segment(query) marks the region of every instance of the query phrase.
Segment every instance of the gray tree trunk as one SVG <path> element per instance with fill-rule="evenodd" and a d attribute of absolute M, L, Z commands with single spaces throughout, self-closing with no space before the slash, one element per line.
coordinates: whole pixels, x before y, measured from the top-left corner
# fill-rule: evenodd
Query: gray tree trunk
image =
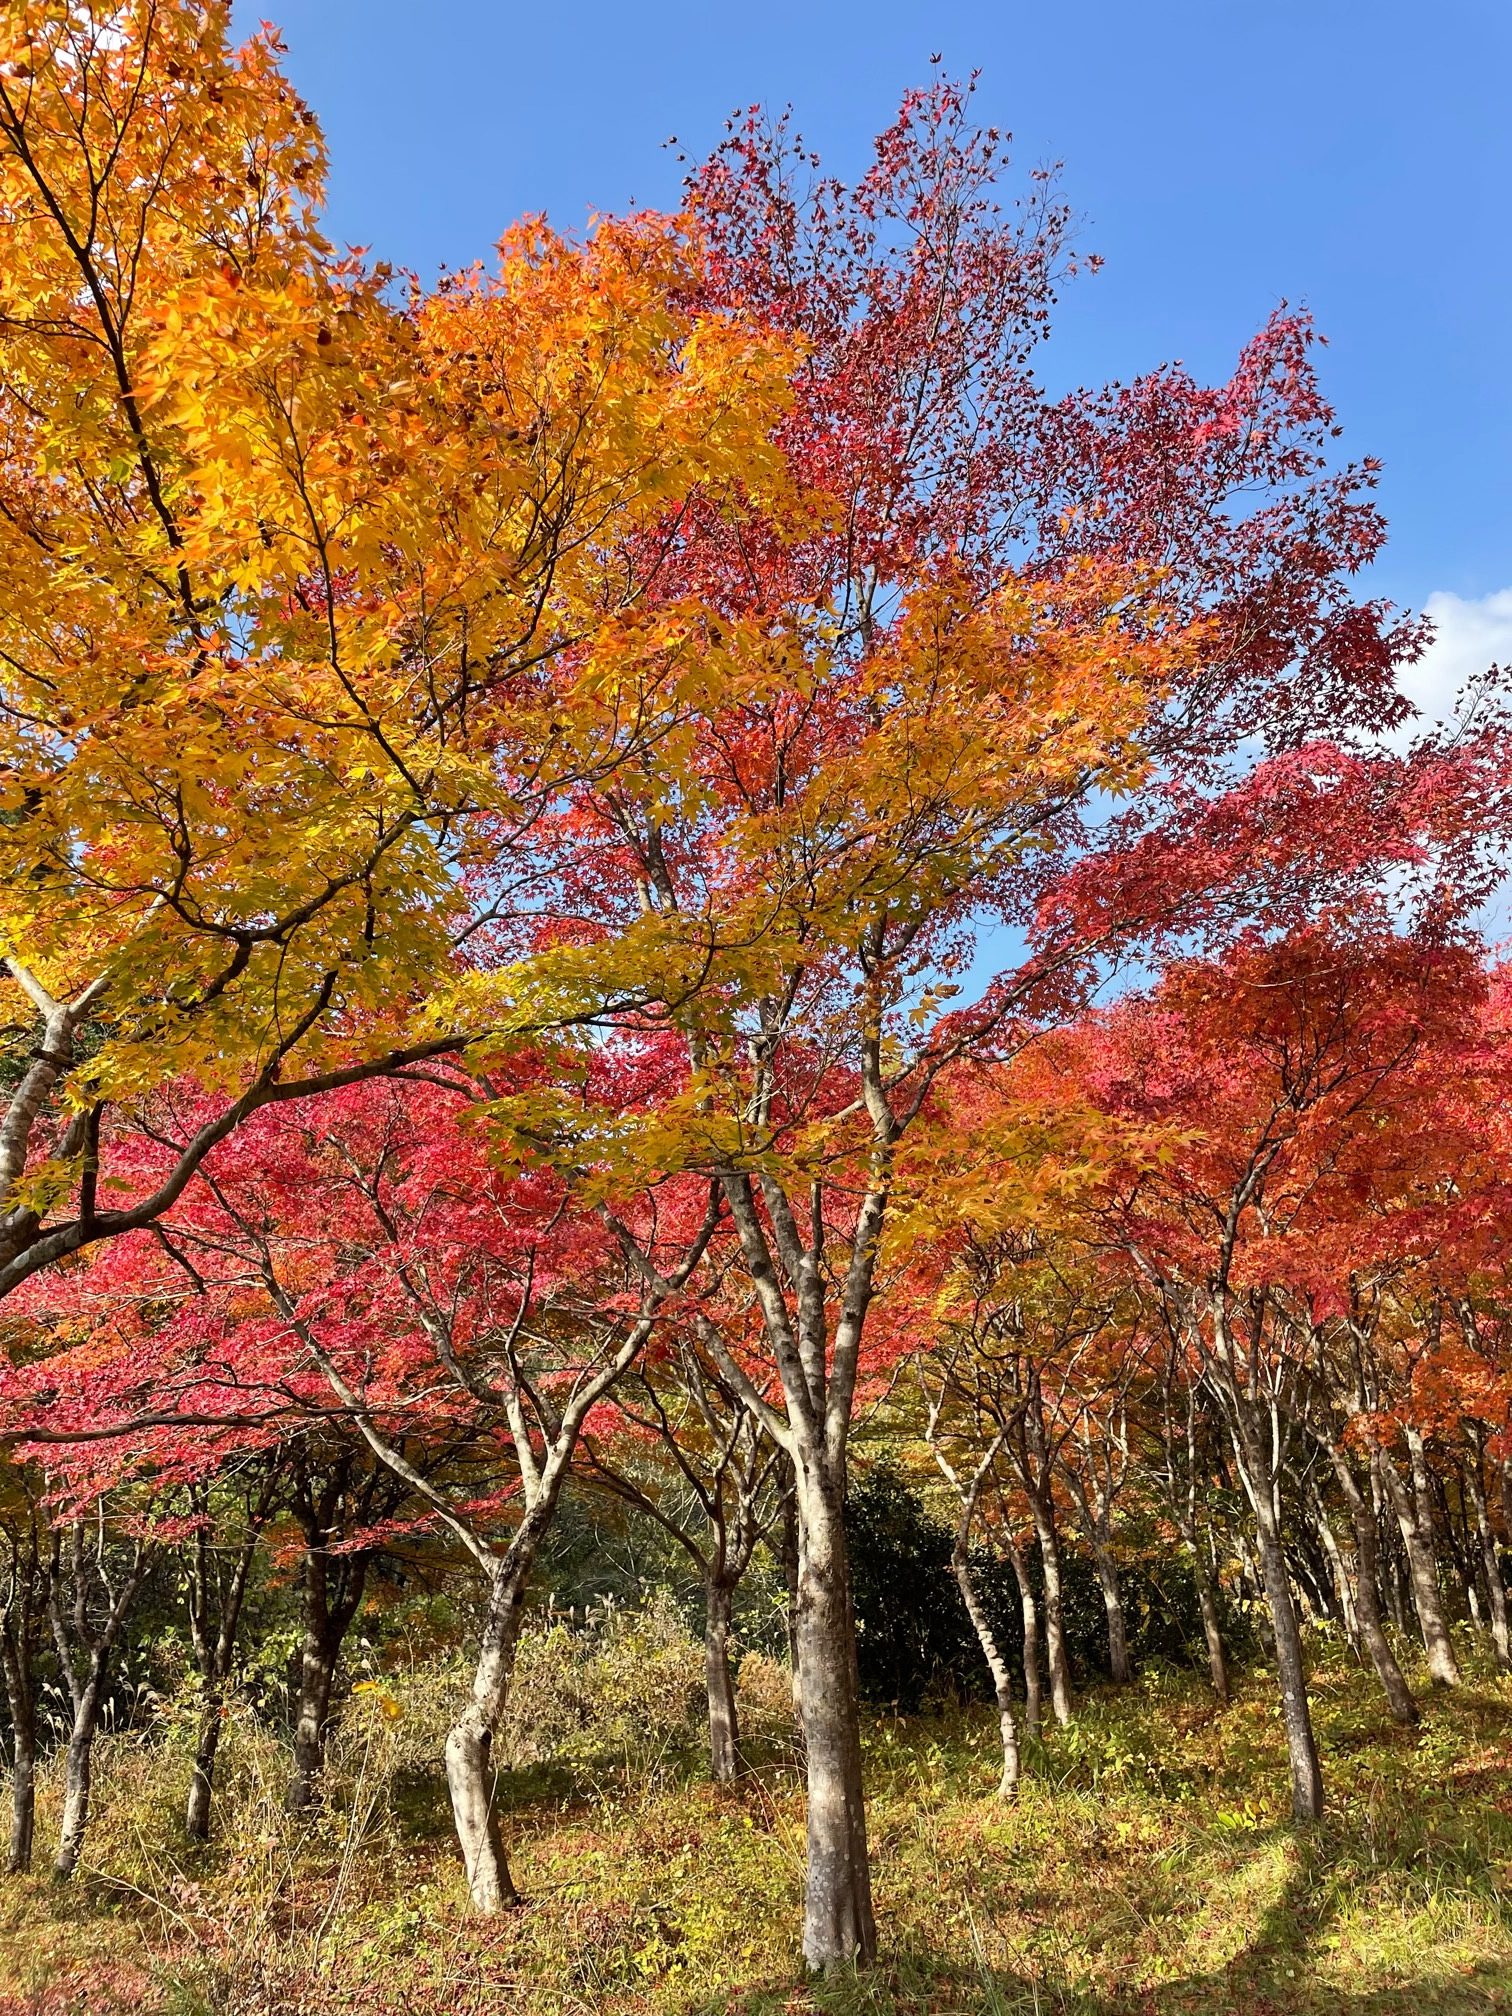
<path fill-rule="evenodd" d="M 740 1773 L 738 1707 L 730 1653 L 730 1633 L 732 1591 L 726 1579 L 712 1572 L 705 1582 L 705 1673 L 712 1777 L 719 1782 L 733 1781 Z"/>
<path fill-rule="evenodd" d="M 0 1637 L 0 1656 L 12 1731 L 11 1822 L 6 1873 L 20 1875 L 30 1872 L 35 1832 L 35 1779 L 37 1748 L 35 1682 L 30 1659 L 31 1646 L 23 1633 L 13 1635 L 8 1628 Z"/>
<path fill-rule="evenodd" d="M 55 1876 L 62 1881 L 71 1877 L 76 1870 L 87 1833 L 92 1785 L 92 1751 L 103 1701 L 103 1669 L 97 1661 L 75 1707 L 74 1718 L 66 1755 L 65 1792 L 59 1843 L 53 1866 Z"/>
<path fill-rule="evenodd" d="M 1509 1619 L 1506 1589 L 1502 1576 L 1495 1535 L 1490 1524 L 1487 1503 L 1478 1472 L 1479 1454 L 1474 1452 L 1465 1469 L 1466 1482 L 1472 1505 L 1486 1583 L 1490 1617 L 1490 1629 L 1496 1666 L 1500 1672 L 1512 1671 L 1512 1637 L 1509 1633 Z"/>
<path fill-rule="evenodd" d="M 1393 1718 L 1407 1727 L 1419 1721 L 1419 1709 L 1393 1652 L 1382 1617 L 1380 1591 L 1379 1527 L 1373 1502 L 1359 1486 L 1343 1452 L 1329 1445 L 1328 1454 L 1350 1514 L 1356 1545 L 1354 1605 L 1360 1642 L 1369 1658 L 1386 1697 Z"/>
<path fill-rule="evenodd" d="M 1106 1611 L 1110 1677 L 1115 1684 L 1123 1685 L 1132 1682 L 1133 1674 L 1127 1638 L 1127 1629 L 1116 1562 L 1104 1542 L 1099 1539 L 1093 1541 L 1094 1564 Z"/>
<path fill-rule="evenodd" d="M 876 1948 L 862 1779 L 855 1632 L 843 1511 L 843 1469 L 816 1451 L 796 1463 L 800 1547 L 797 1630 L 807 1777 L 807 1858 L 803 1950 L 808 1968 L 822 1974 L 872 1962 Z"/>
<path fill-rule="evenodd" d="M 448 1734 L 445 1745 L 445 1773 L 472 1906 L 481 1914 L 494 1915 L 520 1901 L 510 1873 L 499 1822 L 493 1748 L 507 1702 L 523 1617 L 524 1598 L 535 1546 L 519 1547 L 518 1542 L 493 1575 L 470 1700 Z"/>
<path fill-rule="evenodd" d="M 1225 1705 L 1230 1701 L 1230 1690 L 1226 1658 L 1214 1579 L 1198 1543 L 1192 1542 L 1193 1572 L 1209 1667 L 1210 1683 L 1219 1702 Z"/>
<path fill-rule="evenodd" d="M 1023 1645 L 1022 1662 L 1026 1693 L 1025 1714 L 1025 1735 L 1032 1740 L 1037 1739 L 1041 1731 L 1043 1711 L 1043 1696 L 1041 1671 L 1039 1614 L 1037 1602 L 1022 1549 L 1011 1536 L 1007 1543 L 1009 1556 L 1020 1598 Z"/>
<path fill-rule="evenodd" d="M 1441 1601 L 1431 1527 L 1424 1521 L 1424 1505 L 1416 1493 L 1408 1489 L 1388 1451 L 1381 1454 L 1381 1472 L 1392 1503 L 1407 1559 L 1411 1590 L 1431 1680 L 1437 1686 L 1457 1687 L 1462 1681 Z"/>
<path fill-rule="evenodd" d="M 1072 1719 L 1072 1698 L 1068 1657 L 1066 1650 L 1060 1546 L 1052 1507 L 1034 1494 L 1030 1499 L 1040 1546 L 1044 1599 L 1045 1646 L 1050 1683 L 1052 1710 L 1057 1724 L 1067 1726 Z"/>
<path fill-rule="evenodd" d="M 952 1556 L 952 1570 L 992 1679 L 999 1721 L 1002 1761 L 998 1795 L 1003 1798 L 1015 1797 L 1021 1775 L 1021 1762 L 1009 1671 L 1001 1653 L 970 1571 L 969 1556 L 958 1547 Z"/>
<path fill-rule="evenodd" d="M 1296 1821 L 1314 1821 L 1322 1817 L 1323 1791 L 1321 1769 L 1311 1723 L 1300 1628 L 1279 1535 L 1274 1529 L 1260 1533 L 1261 1566 L 1274 1635 L 1279 1681 L 1292 1784 L 1292 1812 Z"/>
<path fill-rule="evenodd" d="M 1256 1414 L 1253 1404 L 1240 1395 L 1230 1395 L 1232 1441 L 1254 1517 L 1261 1574 L 1279 1683 L 1291 1778 L 1293 1818 L 1300 1823 L 1319 1820 L 1323 1810 L 1323 1779 L 1311 1719 L 1300 1624 L 1284 1551 L 1274 1466 L 1274 1422 Z"/>

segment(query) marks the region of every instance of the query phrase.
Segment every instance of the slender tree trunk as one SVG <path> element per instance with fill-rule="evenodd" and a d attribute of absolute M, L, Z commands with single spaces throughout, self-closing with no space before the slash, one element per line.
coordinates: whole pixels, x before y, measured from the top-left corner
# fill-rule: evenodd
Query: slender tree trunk
<path fill-rule="evenodd" d="M 1115 1684 L 1123 1685 L 1132 1682 L 1133 1673 L 1128 1646 L 1126 1623 L 1116 1562 L 1105 1541 L 1099 1538 L 1092 1540 L 1094 1564 L 1106 1611 L 1110 1677 Z"/>
<path fill-rule="evenodd" d="M 1408 1727 L 1420 1720 L 1418 1706 L 1395 1658 L 1382 1618 L 1379 1599 L 1378 1534 L 1374 1512 L 1362 1496 L 1352 1508 L 1356 1545 L 1356 1607 L 1361 1641 L 1379 1680 L 1394 1719 Z"/>
<path fill-rule="evenodd" d="M 970 1571 L 969 1555 L 958 1547 L 952 1556 L 952 1570 L 991 1676 L 998 1713 L 1002 1754 L 1002 1769 L 998 1789 L 998 1797 L 1013 1798 L 1016 1794 L 1021 1774 L 1021 1762 L 1009 1671 L 1001 1653 Z"/>
<path fill-rule="evenodd" d="M 534 1547 L 512 1551 L 493 1576 L 470 1700 L 445 1739 L 445 1773 L 473 1909 L 490 1916 L 519 1903 L 510 1872 L 498 1817 L 493 1748 L 506 1706 L 523 1617 L 523 1606 Z"/>
<path fill-rule="evenodd" d="M 1512 1671 L 1512 1639 L 1509 1635 L 1509 1619 L 1506 1589 L 1502 1578 L 1495 1537 L 1490 1523 L 1485 1495 L 1478 1472 L 1479 1455 L 1474 1451 L 1465 1467 L 1466 1486 L 1471 1500 L 1486 1584 L 1494 1656 L 1497 1669 L 1502 1672 Z"/>
<path fill-rule="evenodd" d="M 247 1504 L 247 1527 L 227 1577 L 212 1563 L 209 1543 L 210 1495 L 207 1487 L 199 1498 L 200 1519 L 187 1589 L 188 1624 L 201 1677 L 201 1709 L 193 1772 L 186 1804 L 185 1825 L 190 1839 L 209 1839 L 214 1775 L 235 1659 L 237 1635 L 251 1571 L 263 1525 L 272 1505 L 279 1472 L 274 1466 L 266 1474 L 260 1495 Z"/>
<path fill-rule="evenodd" d="M 14 1635 L 8 1627 L 0 1635 L 0 1657 L 12 1730 L 11 1818 L 7 1872 L 13 1876 L 30 1872 L 35 1832 L 35 1780 L 37 1745 L 35 1685 L 29 1634 L 24 1627 Z"/>
<path fill-rule="evenodd" d="M 1312 1510 L 1321 1549 L 1326 1558 L 1335 1593 L 1335 1610 L 1350 1645 L 1358 1658 L 1363 1652 L 1360 1618 L 1347 1564 L 1327 1512 L 1320 1499 L 1314 1493 Z"/>
<path fill-rule="evenodd" d="M 294 1765 L 286 1799 L 287 1810 L 295 1814 L 309 1813 L 319 1801 L 332 1718 L 331 1708 L 341 1647 L 362 1600 L 370 1558 L 365 1552 L 344 1556 L 334 1593 L 330 1560 L 323 1539 L 306 1550 L 304 1624 L 293 1741 Z"/>
<path fill-rule="evenodd" d="M 54 1876 L 63 1881 L 75 1873 L 87 1832 L 92 1785 L 92 1752 L 103 1700 L 103 1668 L 97 1659 L 77 1702 L 66 1757 L 64 1802 L 58 1849 L 54 1861 Z"/>
<path fill-rule="evenodd" d="M 1066 1652 L 1060 1546 L 1052 1506 L 1038 1495 L 1032 1495 L 1031 1503 L 1040 1546 L 1044 1595 L 1045 1639 L 1053 1712 L 1058 1725 L 1067 1726 L 1072 1718 L 1072 1701 L 1068 1658 Z"/>
<path fill-rule="evenodd" d="M 1408 1562 L 1411 1588 L 1431 1679 L 1435 1685 L 1450 1687 L 1459 1686 L 1461 1677 L 1441 1602 L 1431 1530 L 1425 1531 L 1421 1504 L 1408 1489 L 1390 1455 L 1382 1451 L 1381 1470 L 1391 1500 Z"/>
<path fill-rule="evenodd" d="M 1271 1626 L 1291 1775 L 1293 1819 L 1299 1822 L 1320 1820 L 1323 1810 L 1323 1782 L 1310 1713 L 1301 1631 L 1284 1549 L 1273 1460 L 1274 1422 L 1262 1424 L 1243 1397 L 1231 1396 L 1234 1448 L 1254 1517 L 1262 1577 Z"/>
<path fill-rule="evenodd" d="M 209 1839 L 214 1775 L 225 1711 L 224 1692 L 220 1684 L 207 1683 L 202 1704 L 196 1744 L 193 1772 L 186 1805 L 185 1826 L 191 1839 L 203 1841 Z"/>
<path fill-rule="evenodd" d="M 730 1652 L 732 1590 L 726 1578 L 712 1571 L 705 1580 L 705 1670 L 712 1778 L 719 1782 L 733 1781 L 740 1773 L 738 1709 Z"/>
<path fill-rule="evenodd" d="M 1342 1451 L 1329 1445 L 1328 1455 L 1349 1510 L 1356 1543 L 1355 1605 L 1360 1641 L 1372 1663 L 1394 1719 L 1408 1727 L 1420 1720 L 1417 1704 L 1396 1660 L 1385 1629 L 1380 1606 L 1379 1526 L 1372 1500 L 1360 1488 Z"/>
<path fill-rule="evenodd" d="M 1250 1544 L 1247 1535 L 1239 1535 L 1237 1542 L 1241 1560 L 1241 1579 L 1255 1608 L 1252 1613 L 1256 1631 L 1266 1660 L 1272 1664 L 1276 1663 L 1276 1644 L 1268 1604 L 1267 1587 L 1257 1549 Z"/>
<path fill-rule="evenodd" d="M 1209 1667 L 1210 1683 L 1218 1701 L 1226 1706 L 1230 1699 L 1230 1687 L 1216 1591 L 1213 1576 L 1196 1539 L 1190 1541 L 1194 1578 Z"/>
<path fill-rule="evenodd" d="M 800 1555 L 797 1623 L 807 1774 L 807 1863 L 803 1949 L 807 1966 L 818 1974 L 872 1962 L 876 1949 L 862 1780 L 855 1632 L 843 1511 L 843 1476 L 821 1451 L 797 1464 Z"/>
<path fill-rule="evenodd" d="M 798 1621 L 799 1608 L 800 1552 L 796 1483 L 792 1463 L 785 1456 L 780 1459 L 786 1474 L 780 1487 L 781 1519 L 779 1534 L 780 1560 L 787 1594 L 786 1625 L 790 1665 L 791 1686 L 795 1721 L 801 1739 L 803 1706 Z"/>
<path fill-rule="evenodd" d="M 1007 1543 L 1009 1556 L 1020 1598 L 1023 1645 L 1022 1661 L 1025 1684 L 1025 1735 L 1032 1740 L 1039 1737 L 1043 1717 L 1039 1616 L 1038 1606 L 1023 1551 L 1015 1539 L 1010 1538 Z"/>
<path fill-rule="evenodd" d="M 1311 1722 L 1300 1629 L 1280 1537 L 1269 1519 L 1262 1522 L 1260 1537 L 1261 1567 L 1274 1635 L 1284 1723 L 1291 1771 L 1293 1818 L 1299 1821 L 1314 1821 L 1322 1817 L 1323 1793 L 1321 1770 Z"/>
<path fill-rule="evenodd" d="M 36 1732 L 34 1722 L 29 1728 L 15 1727 L 13 1731 L 13 1764 L 11 1794 L 11 1824 L 7 1865 L 7 1872 L 12 1875 L 25 1875 L 31 1870 L 35 1831 Z"/>
<path fill-rule="evenodd" d="M 1407 1636 L 1408 1624 L 1403 1576 L 1400 1571 L 1400 1534 L 1387 1524 L 1386 1514 L 1390 1496 L 1384 1484 L 1384 1467 L 1380 1450 L 1373 1447 L 1370 1458 L 1372 1507 L 1378 1532 L 1384 1542 L 1390 1533 L 1390 1544 L 1383 1544 L 1380 1555 L 1382 1586 L 1393 1627 L 1401 1637 Z"/>
<path fill-rule="evenodd" d="M 118 1585 L 112 1587 L 106 1576 L 103 1544 L 98 1559 L 90 1560 L 85 1548 L 82 1522 L 72 1529 L 67 1571 L 70 1596 L 66 1605 L 61 1535 L 54 1534 L 52 1561 L 47 1573 L 48 1608 L 55 1645 L 73 1708 L 73 1720 L 66 1755 L 64 1808 L 53 1874 L 60 1879 L 70 1878 L 78 1865 L 87 1831 L 90 1809 L 93 1745 L 106 1697 L 108 1668 L 113 1649 L 150 1568 L 153 1555 L 139 1540 L 130 1566 Z M 92 1627 L 88 1622 L 89 1584 L 96 1577 L 109 1606 L 102 1622 Z"/>

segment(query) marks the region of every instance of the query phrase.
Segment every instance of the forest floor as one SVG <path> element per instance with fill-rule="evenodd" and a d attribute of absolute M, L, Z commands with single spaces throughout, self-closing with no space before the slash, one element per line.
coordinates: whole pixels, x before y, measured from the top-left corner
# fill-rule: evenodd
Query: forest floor
<path fill-rule="evenodd" d="M 993 1798 L 995 1723 L 985 1710 L 869 1723 L 867 1769 L 882 1964 L 871 1976 L 805 1988 L 796 1965 L 803 1803 L 791 1762 L 776 1755 L 733 1788 L 708 1785 L 688 1751 L 539 1765 L 509 1779 L 507 1822 L 524 1908 L 493 1924 L 469 1919 L 435 1773 L 390 1768 L 380 1753 L 384 1727 L 403 1723 L 403 1698 L 369 1690 L 370 1731 L 321 1825 L 295 1838 L 233 1730 L 218 1840 L 191 1853 L 176 1830 L 179 1753 L 121 1736 L 102 1741 L 99 1820 L 83 1880 L 63 1889 L 42 1877 L 0 1883 L 0 2013 L 11 2016 L 456 2016 L 655 2012 L 657 2016 L 908 2016 L 961 2011 L 1001 2016 L 1453 2016 L 1512 2007 L 1512 1683 L 1479 1675 L 1457 1696 L 1430 1701 L 1420 1731 L 1393 1728 L 1361 1673 L 1338 1666 L 1317 1673 L 1314 1699 L 1331 1809 L 1322 1825 L 1298 1832 L 1284 1822 L 1285 1761 L 1271 1683 L 1255 1672 L 1221 1712 L 1191 1675 L 1155 1674 L 1125 1693 L 1095 1692 L 1031 1759 L 1034 1775 L 1012 1806 Z"/>

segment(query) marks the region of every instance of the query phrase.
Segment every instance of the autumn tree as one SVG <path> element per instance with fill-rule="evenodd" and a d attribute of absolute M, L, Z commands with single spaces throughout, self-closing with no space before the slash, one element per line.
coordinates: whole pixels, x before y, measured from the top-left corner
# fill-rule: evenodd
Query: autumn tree
<path fill-rule="evenodd" d="M 695 597 L 662 592 L 649 608 L 693 494 L 713 516 L 735 495 L 770 498 L 781 465 L 769 439 L 788 367 L 788 345 L 763 345 L 733 314 L 695 307 L 700 255 L 676 219 L 609 221 L 578 247 L 533 224 L 507 236 L 494 274 L 466 274 L 430 294 L 331 249 L 318 230 L 326 157 L 316 122 L 283 79 L 271 30 L 233 49 L 226 0 L 133 0 L 68 7 L 23 0 L 0 27 L 0 213 L 7 245 L 0 358 L 0 941 L 12 1051 L 0 1130 L 0 1292 L 83 1246 L 154 1221 L 211 1148 L 256 1108 L 462 1046 L 481 1026 L 452 958 L 471 926 L 460 872 L 483 817 L 496 872 L 541 808 L 581 777 L 608 778 L 627 749 L 656 741 L 703 624 Z M 214 1099 L 147 1194 L 126 1194 L 111 1167 L 112 1117 L 158 1087 L 189 1077 Z"/>
<path fill-rule="evenodd" d="M 816 503 L 804 538 L 703 524 L 680 557 L 686 579 L 724 607 L 705 688 L 690 696 L 681 739 L 581 790 L 542 828 L 541 905 L 498 920 L 505 986 L 523 1018 L 549 969 L 552 1001 L 633 1034 L 656 1026 L 685 1044 L 683 1086 L 632 1125 L 587 1126 L 575 1100 L 494 1112 L 500 1136 L 563 1167 L 697 1171 L 717 1182 L 763 1339 L 767 1377 L 751 1377 L 711 1319 L 705 1342 L 794 1464 L 799 1518 L 797 1633 L 810 1794 L 804 1954 L 816 1970 L 870 1957 L 873 1943 L 843 1511 L 850 1426 L 857 1395 L 888 1346 L 874 1309 L 898 1212 L 949 1156 L 928 1151 L 932 1086 L 958 1060 L 1010 1051 L 1029 1027 L 1073 1013 L 1105 960 L 1236 879 L 1245 850 L 1190 849 L 1192 829 L 1226 796 L 1239 747 L 1270 744 L 1285 775 L 1309 733 L 1397 719 L 1391 662 L 1418 634 L 1352 594 L 1347 577 L 1380 542 L 1367 465 L 1336 471 L 1304 321 L 1280 315 L 1246 350 L 1233 380 L 1209 391 L 1172 370 L 1105 393 L 1049 400 L 1031 367 L 1066 263 L 1064 212 L 1042 182 L 1016 217 L 995 207 L 1001 137 L 974 129 L 968 94 L 944 82 L 911 97 L 854 189 L 818 176 L 787 128 L 752 116 L 691 182 L 714 303 L 761 315 L 803 344 L 781 441 Z M 551 967 L 509 967 L 510 944 L 549 938 Z M 978 931 L 989 931 L 991 985 L 969 984 Z M 632 975 L 642 989 L 631 1015 L 615 1014 Z M 1182 873 L 1144 871 L 1175 854 Z"/>

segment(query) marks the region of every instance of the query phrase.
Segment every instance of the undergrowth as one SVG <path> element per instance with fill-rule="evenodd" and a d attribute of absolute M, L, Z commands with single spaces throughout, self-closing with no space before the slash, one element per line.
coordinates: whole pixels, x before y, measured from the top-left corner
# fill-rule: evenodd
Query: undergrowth
<path fill-rule="evenodd" d="M 865 1977 L 804 1987 L 796 1963 L 804 1815 L 783 1670 L 751 1657 L 740 1674 L 752 1770 L 737 1786 L 716 1788 L 701 1777 L 702 1654 L 668 1608 L 616 1616 L 593 1635 L 547 1624 L 527 1638 L 500 1791 L 524 1908 L 493 1924 L 469 1918 L 445 1809 L 438 1754 L 462 1672 L 428 1662 L 370 1675 L 347 1700 L 321 1814 L 299 1826 L 282 1812 L 286 1752 L 248 1711 L 232 1713 L 219 1772 L 215 1840 L 192 1850 L 180 1831 L 190 1716 L 168 1704 L 150 1731 L 101 1742 L 97 1816 L 82 1881 L 63 1889 L 41 1876 L 0 1884 L 0 2011 L 5 2016 L 460 2016 L 590 2011 L 766 2016 L 812 2009 L 847 2016 L 984 2011 L 984 2016 L 1451 2016 L 1512 2007 L 1512 1683 L 1480 1673 L 1455 1697 L 1433 1697 L 1416 1732 L 1389 1724 L 1364 1674 L 1338 1663 L 1317 1672 L 1314 1698 L 1331 1804 L 1322 1825 L 1298 1832 L 1285 1823 L 1285 1751 L 1267 1676 L 1247 1677 L 1222 1711 L 1189 1673 L 1150 1671 L 1133 1689 L 1087 1696 L 1073 1725 L 1029 1749 L 1030 1777 L 1014 1805 L 995 1800 L 995 1722 L 984 1710 L 873 1720 L 867 1732 L 867 1776 L 883 1965 Z M 39 1846 L 56 1824 L 57 1784 L 49 1773 L 39 1812 Z"/>

